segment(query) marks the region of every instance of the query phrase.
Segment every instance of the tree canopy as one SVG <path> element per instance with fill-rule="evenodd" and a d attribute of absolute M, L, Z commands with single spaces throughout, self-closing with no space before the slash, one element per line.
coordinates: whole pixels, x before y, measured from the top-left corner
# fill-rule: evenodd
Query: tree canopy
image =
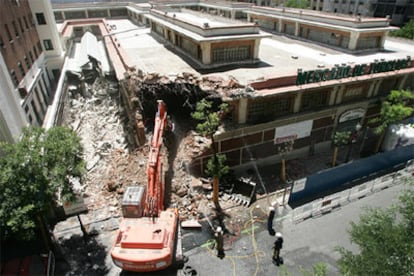
<path fill-rule="evenodd" d="M 380 115 L 376 117 L 369 121 L 370 124 L 374 124 L 378 125 L 374 128 L 374 132 L 380 136 L 377 144 L 376 151 L 378 151 L 384 137 L 385 131 L 391 124 L 398 123 L 407 118 L 413 113 L 414 109 L 412 102 L 414 96 L 413 92 L 406 90 L 392 90 L 385 100 L 383 101 L 381 106 Z"/>
<path fill-rule="evenodd" d="M 382 103 L 381 107 L 380 116 L 370 121 L 372 123 L 379 123 L 375 130 L 378 134 L 384 132 L 390 124 L 397 123 L 408 117 L 412 114 L 414 110 L 413 106 L 409 104 L 409 100 L 414 98 L 414 94 L 410 91 L 404 90 L 392 90 L 385 100 Z"/>
<path fill-rule="evenodd" d="M 216 148 L 214 139 L 214 135 L 220 126 L 221 120 L 224 115 L 227 111 L 227 104 L 223 103 L 220 105 L 218 111 L 213 111 L 213 102 L 203 99 L 197 103 L 196 110 L 192 113 L 192 117 L 200 122 L 196 127 L 200 134 L 209 137 L 211 140 L 211 145 L 213 152 L 213 156 L 208 160 L 205 172 L 207 174 L 213 176 L 213 201 L 218 209 L 220 209 L 218 200 L 219 184 L 219 179 L 224 175 L 228 173 L 229 169 L 225 164 L 226 160 L 226 156 L 222 154 L 218 154 Z"/>
<path fill-rule="evenodd" d="M 389 34 L 392 36 L 405 38 L 410 39 L 414 39 L 414 19 L 412 19 L 401 28 L 399 30 L 393 31 Z"/>
<path fill-rule="evenodd" d="M 344 275 L 412 275 L 414 269 L 414 190 L 410 189 L 403 192 L 399 199 L 399 204 L 384 210 L 379 208 L 373 208 L 367 209 L 365 213 L 361 215 L 358 223 L 352 222 L 350 232 L 351 241 L 359 246 L 360 252 L 354 253 L 341 247 L 337 249 L 341 256 L 339 261 L 340 269 Z M 411 178 L 410 183 L 412 189 L 414 182 Z"/>
<path fill-rule="evenodd" d="M 21 140 L 14 144 L 0 143 L 0 151 L 2 155 L 0 159 L 0 224 L 2 240 L 12 237 L 18 239 L 29 240 L 34 238 L 36 226 L 36 216 L 45 215 L 54 204 L 58 198 L 65 200 L 73 200 L 74 194 L 71 179 L 82 176 L 85 166 L 82 156 L 83 150 L 78 136 L 70 129 L 63 127 L 54 127 L 46 131 L 41 128 L 28 128 L 24 130 Z"/>
<path fill-rule="evenodd" d="M 310 4 L 309 0 L 287 0 L 285 4 L 286 7 L 297 8 L 301 9 L 305 9 L 309 8 Z"/>

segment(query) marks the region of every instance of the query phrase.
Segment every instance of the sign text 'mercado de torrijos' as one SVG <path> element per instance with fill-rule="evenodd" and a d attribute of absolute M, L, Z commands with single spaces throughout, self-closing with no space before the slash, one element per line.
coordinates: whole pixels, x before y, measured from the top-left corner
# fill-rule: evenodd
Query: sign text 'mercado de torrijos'
<path fill-rule="evenodd" d="M 373 62 L 369 64 L 359 64 L 352 67 L 348 65 L 344 66 L 338 66 L 328 69 L 312 70 L 303 72 L 300 70 L 298 70 L 296 85 L 300 85 L 304 84 L 313 83 L 331 80 L 365 75 L 369 74 L 385 72 L 403 69 L 408 67 L 411 60 L 410 56 L 406 56 L 408 57 L 404 59 L 399 59 L 388 61 L 379 61 Z"/>

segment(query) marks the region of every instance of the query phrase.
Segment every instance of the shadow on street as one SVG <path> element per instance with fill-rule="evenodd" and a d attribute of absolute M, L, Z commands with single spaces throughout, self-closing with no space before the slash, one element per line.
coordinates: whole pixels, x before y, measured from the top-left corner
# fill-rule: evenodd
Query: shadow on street
<path fill-rule="evenodd" d="M 107 255 L 107 251 L 104 245 L 102 245 L 97 239 L 98 235 L 85 237 L 81 235 L 72 235 L 71 237 L 60 242 L 60 244 L 64 260 L 60 261 L 59 260 L 56 266 L 56 275 L 86 275 L 90 276 L 97 275 L 104 275 L 110 270 L 106 267 L 105 260 Z M 69 262 L 65 260 L 70 260 Z"/>

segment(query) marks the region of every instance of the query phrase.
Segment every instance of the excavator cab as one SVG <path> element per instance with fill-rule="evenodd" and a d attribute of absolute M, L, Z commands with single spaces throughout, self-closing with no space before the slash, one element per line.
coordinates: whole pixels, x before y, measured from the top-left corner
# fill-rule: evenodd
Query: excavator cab
<path fill-rule="evenodd" d="M 124 218 L 139 218 L 143 216 L 144 208 L 145 208 L 144 203 L 145 198 L 146 194 L 146 190 L 145 186 L 129 186 L 131 187 L 127 187 L 122 200 L 122 214 Z"/>

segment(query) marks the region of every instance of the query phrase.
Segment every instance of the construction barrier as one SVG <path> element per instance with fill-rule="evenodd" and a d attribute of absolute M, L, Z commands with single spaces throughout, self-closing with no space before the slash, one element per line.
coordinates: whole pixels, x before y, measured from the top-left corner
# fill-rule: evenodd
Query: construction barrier
<path fill-rule="evenodd" d="M 321 201 L 321 199 L 311 202 L 293 210 L 293 221 L 296 222 L 300 222 L 308 218 L 312 217 L 314 211 L 319 205 Z"/>
<path fill-rule="evenodd" d="M 336 208 L 338 208 L 345 205 L 349 203 L 348 197 L 349 199 L 350 190 L 346 190 L 341 192 L 340 192 L 323 198 L 321 205 L 319 209 L 316 213 L 319 214 L 323 214 L 331 211 Z"/>
<path fill-rule="evenodd" d="M 375 179 L 373 184 L 372 191 L 375 192 L 382 190 L 389 187 L 393 185 L 394 179 L 394 178 L 396 175 L 396 173 L 394 174 L 395 173 L 388 175 Z"/>
<path fill-rule="evenodd" d="M 365 183 L 354 187 L 350 189 L 350 191 L 348 199 L 349 201 L 353 201 L 361 198 L 364 197 L 369 194 L 372 193 L 372 189 L 373 183 L 375 181 L 370 181 Z"/>
<path fill-rule="evenodd" d="M 346 190 L 318 199 L 296 208 L 293 211 L 292 220 L 297 223 L 309 218 L 319 216 L 332 211 L 333 210 L 375 192 L 380 191 L 389 187 L 400 184 L 405 182 L 407 177 L 413 177 L 414 173 L 414 163 L 410 163 L 407 167 L 397 172 L 391 173 Z"/>

